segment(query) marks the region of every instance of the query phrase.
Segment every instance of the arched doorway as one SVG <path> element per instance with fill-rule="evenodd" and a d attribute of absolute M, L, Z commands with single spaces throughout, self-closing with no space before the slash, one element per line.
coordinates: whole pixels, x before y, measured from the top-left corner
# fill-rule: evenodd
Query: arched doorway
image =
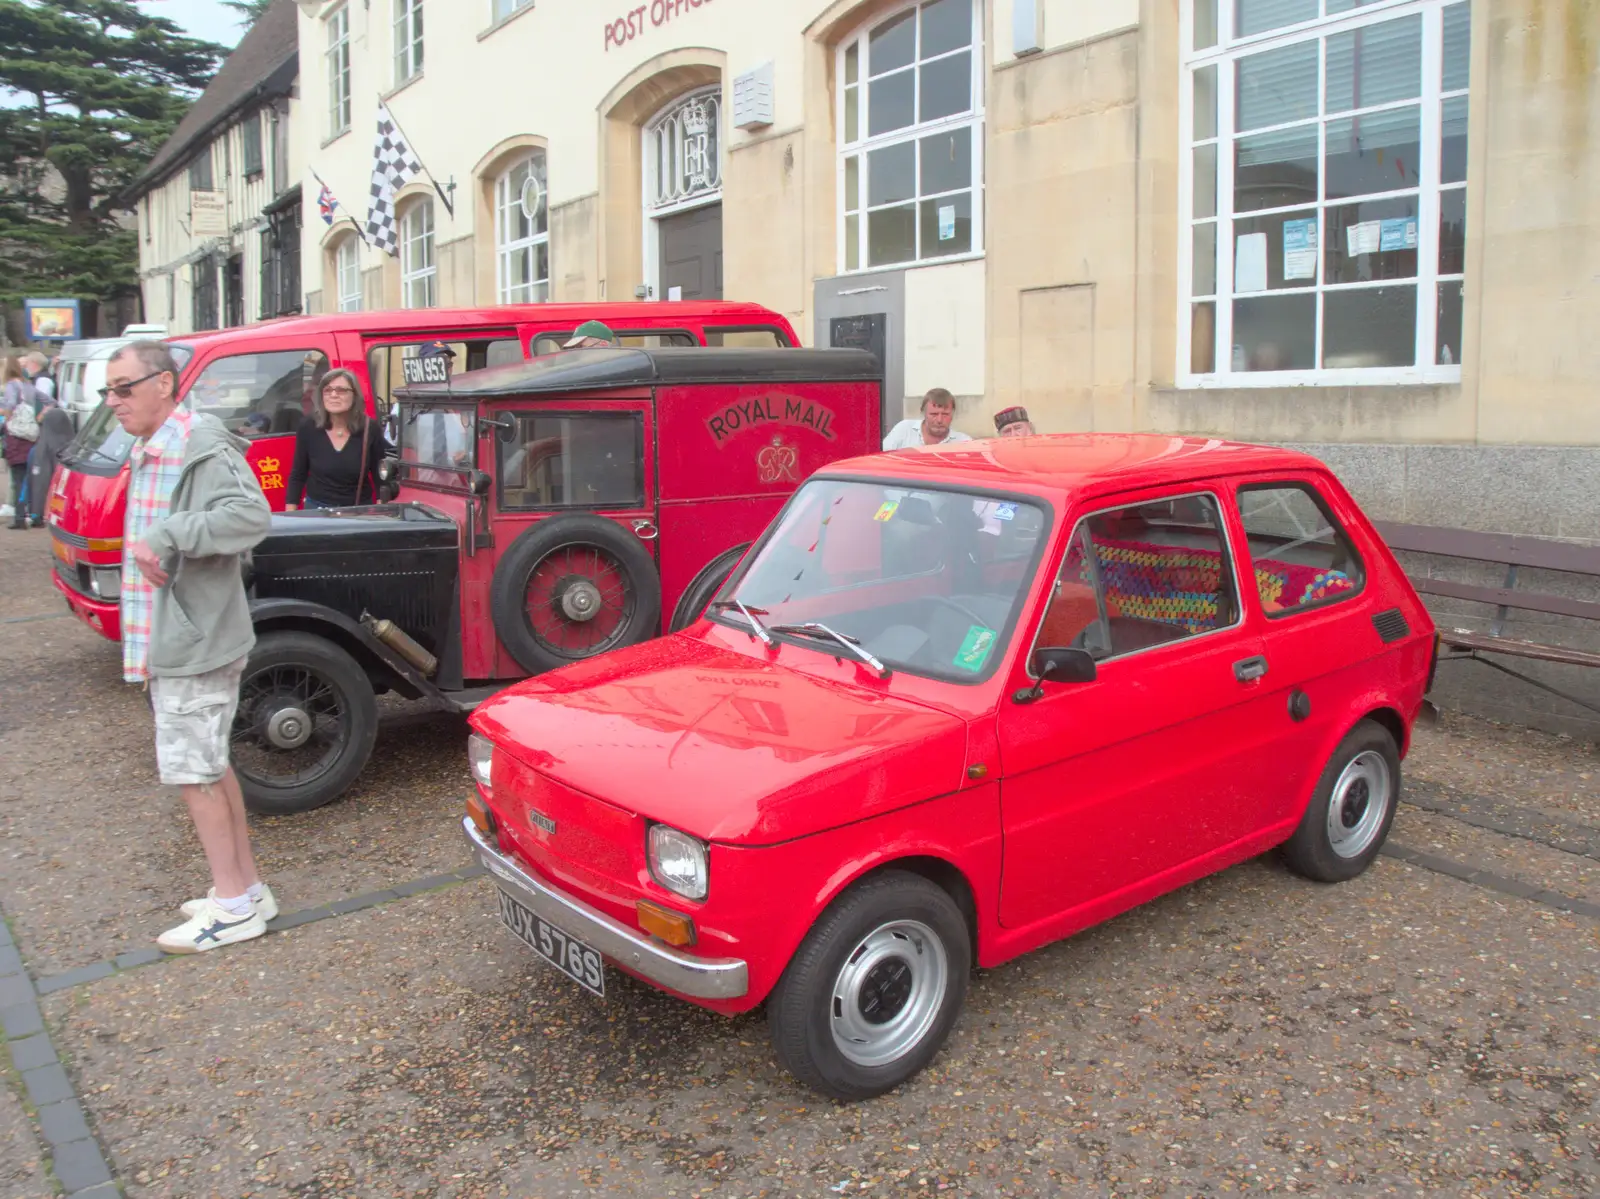
<path fill-rule="evenodd" d="M 700 89 L 678 97 L 643 127 L 644 237 L 643 260 L 651 296 L 657 299 L 707 300 L 723 298 L 722 190 L 722 94 L 720 85 Z"/>

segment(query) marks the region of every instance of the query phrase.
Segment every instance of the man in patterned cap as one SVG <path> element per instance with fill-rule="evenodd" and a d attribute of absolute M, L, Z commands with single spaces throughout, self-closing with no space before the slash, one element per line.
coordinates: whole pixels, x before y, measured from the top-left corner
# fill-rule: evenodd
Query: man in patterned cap
<path fill-rule="evenodd" d="M 1024 407 L 1014 406 L 1002 410 L 994 415 L 998 437 L 1020 437 L 1034 435 L 1035 430 Z"/>

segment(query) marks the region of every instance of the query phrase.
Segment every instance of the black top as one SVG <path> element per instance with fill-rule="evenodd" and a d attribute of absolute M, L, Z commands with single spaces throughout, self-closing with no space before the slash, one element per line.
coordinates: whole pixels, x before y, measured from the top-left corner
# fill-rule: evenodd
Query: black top
<path fill-rule="evenodd" d="M 303 497 L 326 505 L 343 506 L 376 502 L 377 468 L 389 448 L 379 423 L 369 420 L 367 424 L 367 461 L 364 468 L 360 462 L 362 434 L 352 433 L 342 450 L 336 450 L 327 432 L 308 419 L 300 427 L 296 436 L 295 454 L 285 494 L 285 504 L 300 505 Z M 358 477 L 361 491 L 357 495 Z"/>
<path fill-rule="evenodd" d="M 415 402 L 436 402 L 619 387 L 680 383 L 754 383 L 880 381 L 884 373 L 875 355 L 860 349 L 748 348 L 681 348 L 650 349 L 587 348 L 549 354 L 524 362 L 466 372 L 445 383 L 412 384 L 397 390 L 396 395 Z"/>

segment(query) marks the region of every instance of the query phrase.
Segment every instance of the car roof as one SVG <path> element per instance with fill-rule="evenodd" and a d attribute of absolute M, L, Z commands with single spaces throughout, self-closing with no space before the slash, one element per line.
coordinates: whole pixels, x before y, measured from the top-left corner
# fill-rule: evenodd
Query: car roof
<path fill-rule="evenodd" d="M 378 333 L 429 333 L 484 326 L 490 327 L 532 323 L 570 330 L 587 320 L 624 323 L 633 328 L 643 319 L 663 329 L 706 323 L 730 326 L 774 324 L 777 314 L 757 304 L 713 301 L 634 302 L 504 305 L 473 308 L 437 308 L 352 312 L 280 317 L 228 329 L 173 336 L 167 339 L 205 348 L 219 342 L 250 339 L 264 335 L 311 335 L 333 332 Z"/>
<path fill-rule="evenodd" d="M 650 349 L 589 348 L 555 353 L 523 362 L 462 373 L 445 384 L 419 384 L 397 388 L 395 395 L 409 400 L 480 399 L 686 383 L 788 383 L 822 381 L 879 381 L 883 374 L 874 354 L 853 349 L 672 348 Z"/>
<path fill-rule="evenodd" d="M 1142 434 L 1088 433 L 988 439 L 882 453 L 843 460 L 824 469 L 826 474 L 848 474 L 895 480 L 1025 491 L 1060 497 L 1063 493 L 1094 494 L 1207 479 L 1221 475 L 1326 469 L 1314 457 L 1282 448 L 1195 437 Z"/>

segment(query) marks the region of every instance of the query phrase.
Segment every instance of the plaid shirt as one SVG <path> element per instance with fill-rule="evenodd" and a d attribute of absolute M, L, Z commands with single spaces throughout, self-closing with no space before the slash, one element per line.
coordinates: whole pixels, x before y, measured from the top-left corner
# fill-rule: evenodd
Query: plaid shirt
<path fill-rule="evenodd" d="M 131 455 L 131 474 L 126 509 L 120 609 L 125 681 L 141 684 L 147 681 L 154 591 L 134 560 L 133 551 L 153 527 L 166 518 L 172 494 L 181 474 L 193 418 L 189 412 L 179 409 L 149 438 L 135 443 Z"/>

